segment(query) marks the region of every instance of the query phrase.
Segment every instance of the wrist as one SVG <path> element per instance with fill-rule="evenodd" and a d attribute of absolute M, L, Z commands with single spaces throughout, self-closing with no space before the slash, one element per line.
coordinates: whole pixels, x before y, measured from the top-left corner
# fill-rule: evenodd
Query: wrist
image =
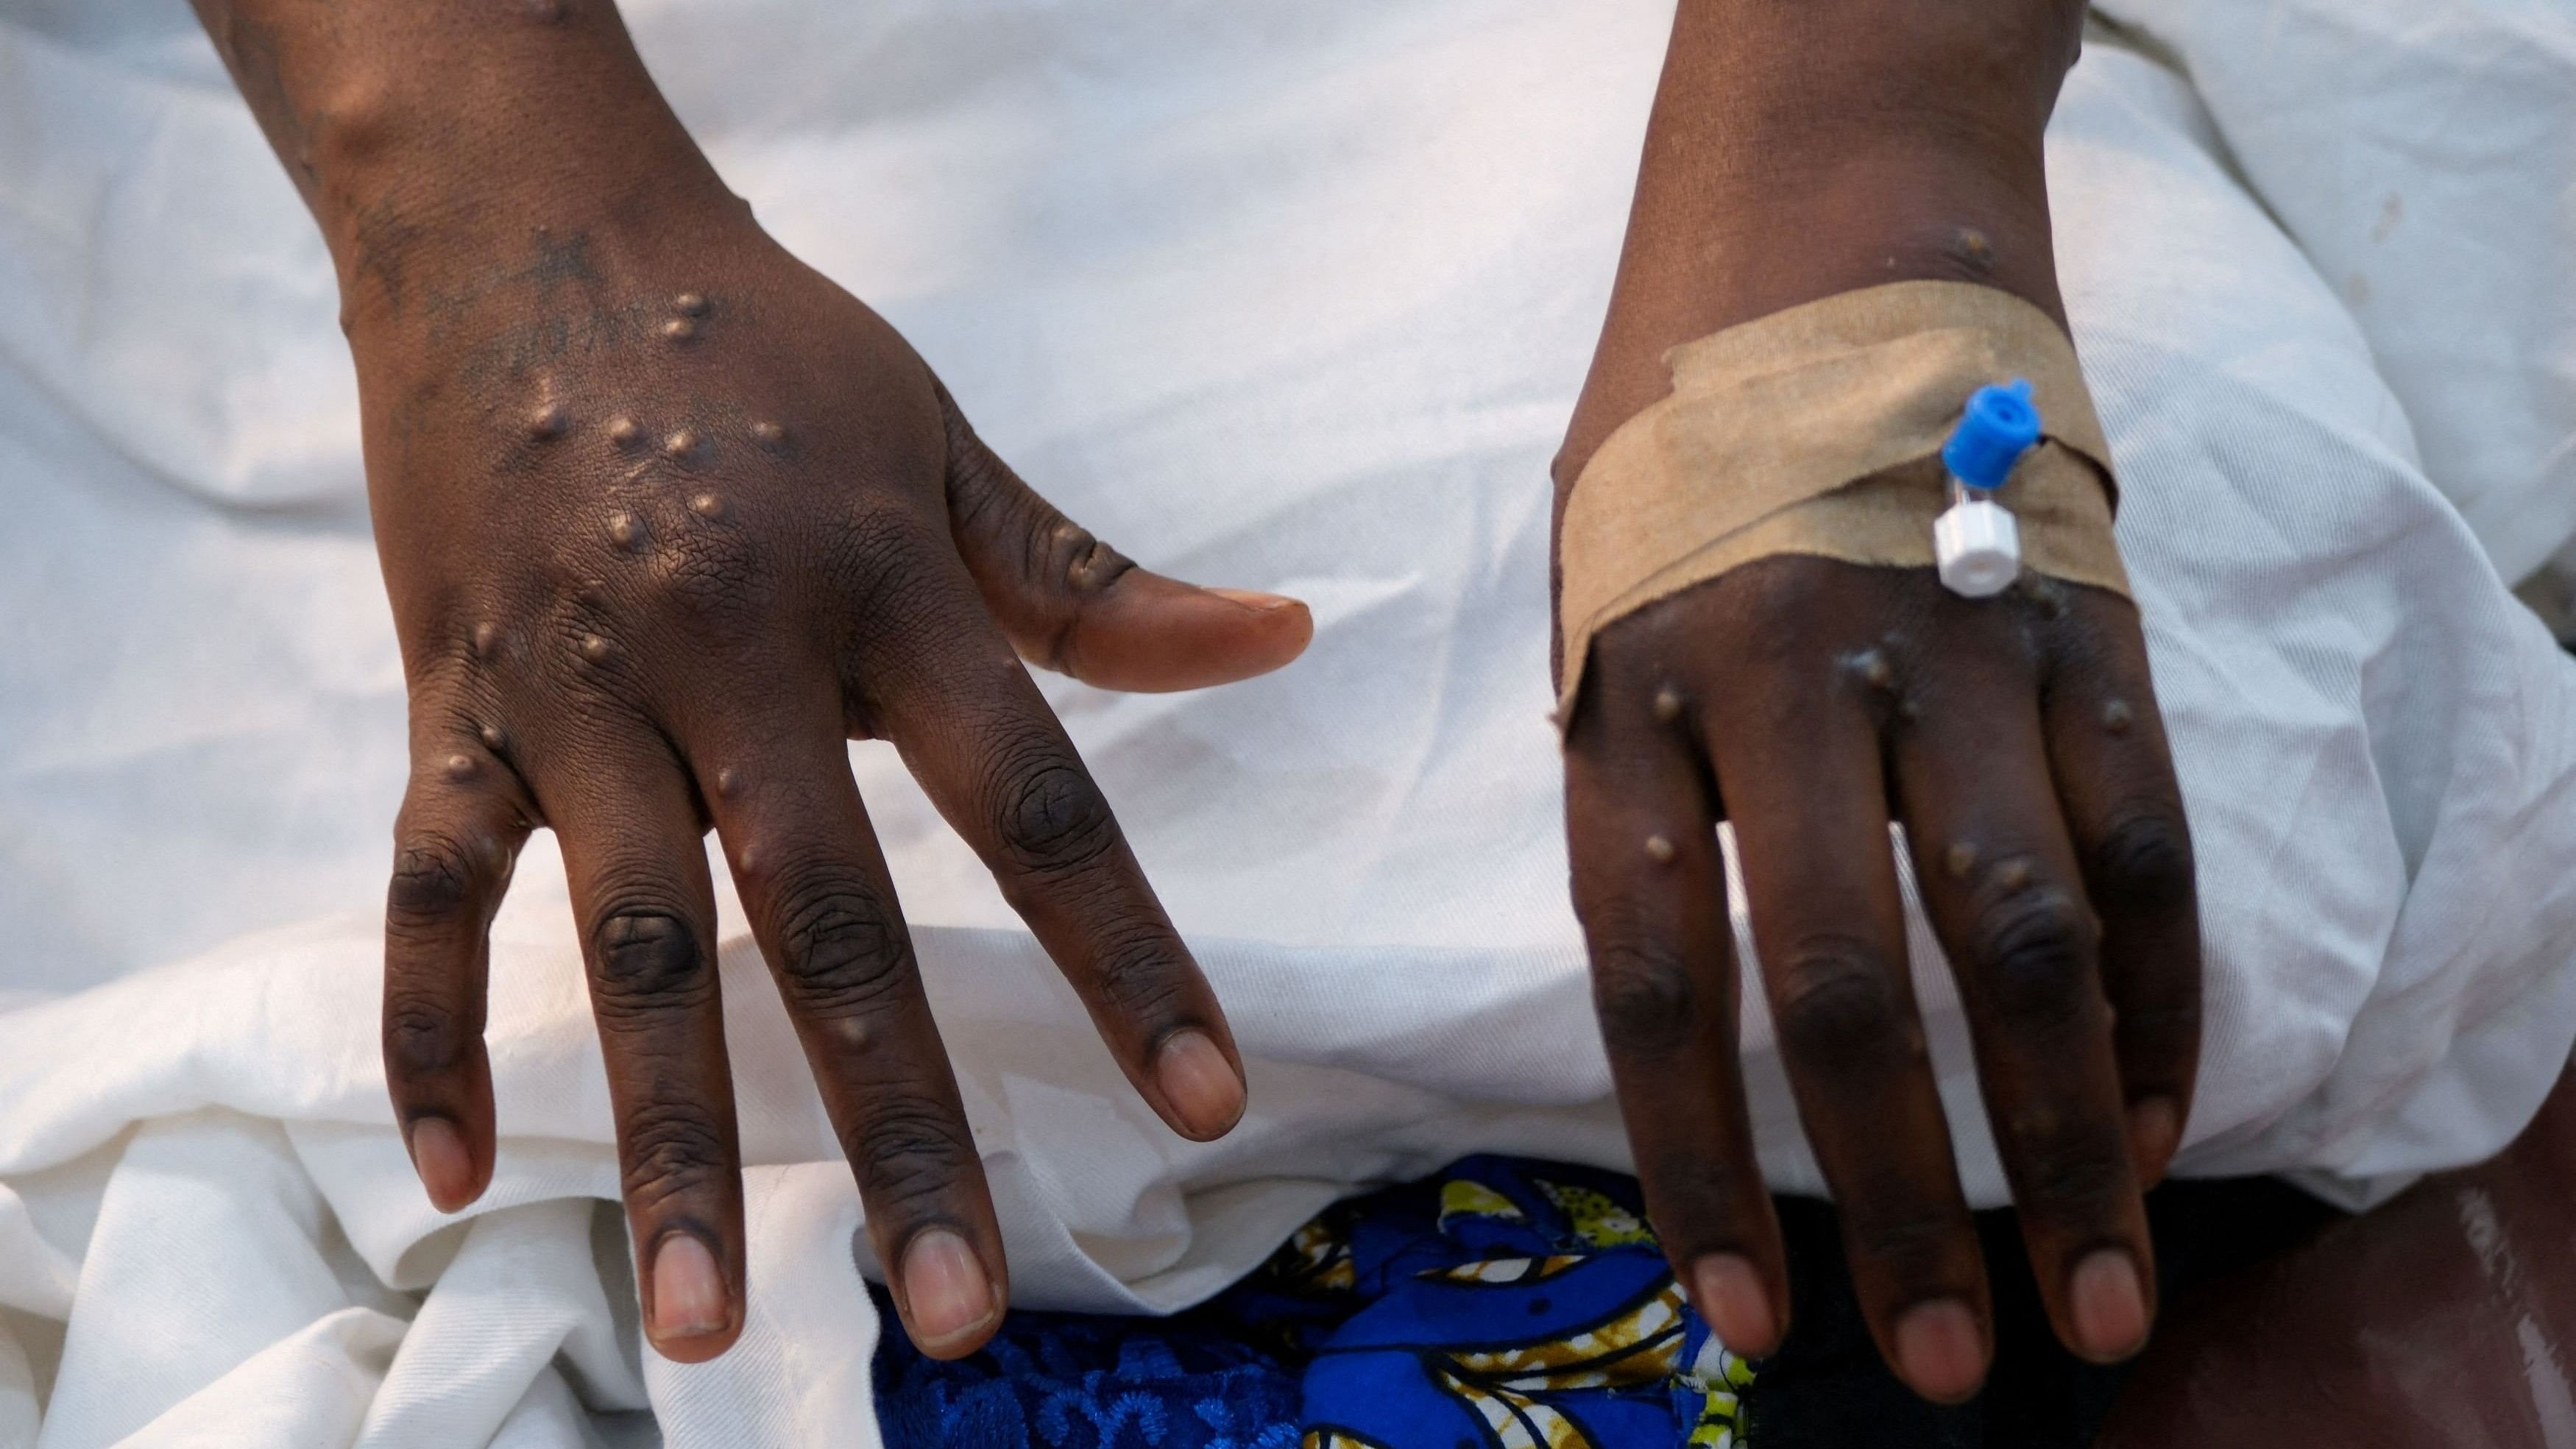
<path fill-rule="evenodd" d="M 2073 51 L 2082 8 L 2053 0 L 1926 6 L 1910 0 L 1819 0 L 1789 7 L 1746 0 L 1683 0 L 1649 129 L 1634 207 L 1601 341 L 1556 472 L 1563 490 L 1604 436 L 1669 389 L 1661 358 L 1671 347 L 1808 301 L 1882 283 L 1928 279 L 1974 281 L 2019 295 L 2063 322 L 2053 263 L 2043 159 L 2044 126 Z"/>
<path fill-rule="evenodd" d="M 579 238 L 601 252 L 639 244 L 679 219 L 743 213 L 653 84 L 612 5 L 520 4 L 496 10 L 401 0 L 340 0 L 329 16 L 273 0 L 196 0 L 225 59 L 320 226 L 339 273 L 345 320 L 354 328 L 426 296 L 475 294 L 526 265 L 532 241 Z"/>
<path fill-rule="evenodd" d="M 586 151 L 565 136 L 549 137 L 550 155 L 512 149 L 507 174 L 441 165 L 387 168 L 379 178 L 352 171 L 341 198 L 314 208 L 338 272 L 344 329 L 356 340 L 362 332 L 404 332 L 466 321 L 480 303 L 544 295 L 565 283 L 594 283 L 654 273 L 654 255 L 717 226 L 748 223 L 748 212 L 693 152 L 653 165 L 631 150 Z"/>

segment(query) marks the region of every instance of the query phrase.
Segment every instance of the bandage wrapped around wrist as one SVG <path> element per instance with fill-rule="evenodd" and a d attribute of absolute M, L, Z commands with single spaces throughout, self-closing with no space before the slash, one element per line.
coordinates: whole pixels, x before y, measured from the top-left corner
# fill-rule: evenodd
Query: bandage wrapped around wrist
<path fill-rule="evenodd" d="M 1672 393 L 1617 429 L 1592 457 L 1568 495 L 1558 542 L 1563 649 L 1558 721 L 1570 726 L 1593 639 L 1618 618 L 1745 563 L 1787 553 L 1882 566 L 1932 567 L 1934 521 L 1948 503 L 1939 451 L 1977 387 L 2027 377 L 2044 424 L 2043 442 L 2019 463 L 2003 499 L 2018 519 L 2024 568 L 2064 581 L 2130 592 L 2112 532 L 2114 493 L 2109 450 L 2067 334 L 2039 307 L 1993 287 L 1921 280 L 1863 289 L 1788 309 L 1671 349 Z"/>

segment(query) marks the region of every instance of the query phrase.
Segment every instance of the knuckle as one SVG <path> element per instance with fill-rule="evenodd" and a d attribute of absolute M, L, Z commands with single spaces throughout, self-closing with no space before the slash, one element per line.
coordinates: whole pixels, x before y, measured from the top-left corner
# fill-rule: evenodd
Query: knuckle
<path fill-rule="evenodd" d="M 1124 1019 L 1151 1023 L 1177 1016 L 1188 986 L 1180 947 L 1168 932 L 1153 924 L 1130 924 L 1099 938 L 1091 987 L 1098 1004 Z"/>
<path fill-rule="evenodd" d="M 395 1077 L 428 1075 L 458 1066 L 466 1054 L 468 1034 L 445 1000 L 425 991 L 388 989 L 382 1009 L 382 1051 L 388 1069 Z"/>
<path fill-rule="evenodd" d="M 1613 1052 L 1663 1057 L 1687 1044 L 1694 1030 L 1696 1001 L 1689 965 L 1664 942 L 1642 938 L 1619 938 L 1596 947 L 1593 975 L 1594 1005 L 1606 1042 Z"/>
<path fill-rule="evenodd" d="M 399 846 L 388 886 L 387 923 L 396 933 L 436 930 L 450 926 L 459 916 L 478 909 L 484 892 L 497 872 L 500 847 L 488 839 L 437 833 L 412 835 Z"/>
<path fill-rule="evenodd" d="M 1745 663 L 1777 668 L 1796 662 L 1815 651 L 1819 621 L 1847 617 L 1854 611 L 1847 595 L 1850 585 L 1820 560 L 1796 555 L 1778 555 L 1726 573 L 1709 589 L 1710 604 L 1728 623 L 1727 633 Z"/>
<path fill-rule="evenodd" d="M 695 538 L 687 546 L 670 551 L 653 581 L 661 606 L 682 623 L 703 628 L 755 621 L 772 612 L 762 607 L 761 575 L 754 552 L 720 538 Z"/>
<path fill-rule="evenodd" d="M 898 995 L 913 971 L 913 956 L 907 930 L 889 901 L 872 889 L 846 882 L 791 891 L 782 914 L 782 975 L 802 1008 L 828 1014 L 863 1014 L 881 1008 Z"/>
<path fill-rule="evenodd" d="M 1829 575 L 1815 567 L 1799 563 L 1798 556 L 1780 556 L 1737 571 L 1730 585 L 1736 609 L 1756 618 L 1790 618 L 1813 614 Z"/>
<path fill-rule="evenodd" d="M 2160 914 L 2182 909 L 2193 900 L 2196 888 L 2196 871 L 2187 827 L 2176 814 L 2159 809 L 2130 815 L 2111 826 L 2095 851 L 2096 868 L 2107 901 L 2125 913 Z"/>
<path fill-rule="evenodd" d="M 1067 873 L 1091 865 L 1109 854 L 1116 840 L 1116 824 L 1106 800 L 1076 760 L 1051 744 L 1009 748 L 996 772 L 996 823 L 999 837 L 1020 867 L 1043 874 Z"/>
<path fill-rule="evenodd" d="M 689 923 L 674 914 L 647 908 L 622 908 L 607 915 L 593 933 L 594 989 L 604 1013 L 653 1011 L 705 1001 L 714 987 L 714 973 Z"/>
<path fill-rule="evenodd" d="M 952 1193 L 978 1160 L 971 1140 L 957 1116 L 924 1097 L 907 1097 L 878 1103 L 847 1150 L 870 1209 L 900 1216 L 931 1207 Z"/>
<path fill-rule="evenodd" d="M 2051 886 L 2040 886 L 2012 893 L 1990 904 L 1978 917 L 1972 939 L 1972 953 L 1990 983 L 1998 1009 L 2028 1026 L 2066 1025 L 2080 1016 L 2091 997 L 2094 930 L 2089 916 L 2068 891 Z"/>
<path fill-rule="evenodd" d="M 1134 566 L 1122 553 L 1080 526 L 1059 516 L 1042 524 L 1032 543 L 1037 553 L 1034 576 L 1042 580 L 1060 579 L 1067 590 L 1077 595 L 1098 594 Z"/>
<path fill-rule="evenodd" d="M 890 627 L 899 627 L 921 612 L 917 603 L 928 594 L 929 565 L 938 555 L 928 536 L 912 519 L 895 509 L 877 504 L 854 507 L 834 524 L 821 542 L 828 573 L 841 581 L 852 600 L 856 617 L 872 619 Z"/>
<path fill-rule="evenodd" d="M 713 1121 L 695 1106 L 664 1102 L 641 1105 L 627 1114 L 621 1128 L 623 1194 L 631 1206 L 648 1209 L 679 1195 L 722 1181 L 729 1169 L 729 1145 Z"/>
<path fill-rule="evenodd" d="M 1804 942 L 1785 959 L 1775 1019 L 1781 1044 L 1795 1056 L 1825 1068 L 1856 1068 L 1913 1051 L 1915 1040 L 1890 966 L 1881 953 L 1863 941 L 1827 937 Z"/>

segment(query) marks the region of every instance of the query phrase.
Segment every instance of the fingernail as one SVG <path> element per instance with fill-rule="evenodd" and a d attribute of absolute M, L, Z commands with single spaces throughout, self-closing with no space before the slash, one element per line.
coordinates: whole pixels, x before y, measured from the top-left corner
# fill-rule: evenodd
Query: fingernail
<path fill-rule="evenodd" d="M 2142 1186 L 2150 1186 L 2161 1179 L 2178 1147 L 2181 1128 L 2177 1106 L 2170 1097 L 2153 1097 L 2139 1101 L 2129 1109 L 2128 1119 L 2134 1166 Z"/>
<path fill-rule="evenodd" d="M 1895 1334 L 1899 1373 L 1917 1393 L 1938 1402 L 1956 1402 L 1973 1394 L 1984 1376 L 1983 1350 L 1974 1318 L 1960 1301 L 1943 1299 L 1921 1304 L 1907 1311 L 1897 1322 Z"/>
<path fill-rule="evenodd" d="M 656 1252 L 652 1268 L 654 1290 L 652 1332 L 656 1340 L 693 1338 L 719 1332 L 727 1325 L 729 1314 L 725 1285 L 713 1254 L 701 1240 L 685 1232 L 669 1235 Z"/>
<path fill-rule="evenodd" d="M 1705 1255 L 1693 1262 L 1691 1272 L 1695 1301 L 1723 1346 L 1745 1357 L 1765 1356 L 1777 1347 L 1778 1328 L 1767 1290 L 1759 1272 L 1750 1260 L 1735 1253 Z"/>
<path fill-rule="evenodd" d="M 902 1269 L 908 1322 L 917 1348 L 929 1351 L 957 1341 L 979 1329 L 996 1313 L 990 1282 L 978 1258 L 961 1235 L 942 1227 L 920 1231 L 905 1252 Z"/>
<path fill-rule="evenodd" d="M 2137 1268 L 2127 1251 L 2106 1248 L 2089 1255 L 2075 1268 L 2070 1285 L 2070 1304 L 2079 1349 L 2090 1358 L 2112 1360 L 2128 1357 L 2142 1345 L 2149 1329 L 2144 1294 Z"/>
<path fill-rule="evenodd" d="M 443 1212 L 452 1212 L 467 1204 L 474 1194 L 473 1165 L 461 1135 L 452 1123 L 437 1117 L 416 1118 L 409 1128 L 408 1148 L 416 1170 L 433 1205 Z"/>
<path fill-rule="evenodd" d="M 1208 592 L 1249 608 L 1266 612 L 1295 607 L 1301 602 L 1291 597 L 1262 592 L 1225 588 L 1209 588 Z"/>
<path fill-rule="evenodd" d="M 1230 1062 L 1206 1033 L 1187 1029 L 1170 1036 L 1158 1054 L 1155 1071 L 1158 1087 L 1190 1136 L 1204 1140 L 1221 1136 L 1239 1120 L 1245 1105 L 1245 1088 Z"/>

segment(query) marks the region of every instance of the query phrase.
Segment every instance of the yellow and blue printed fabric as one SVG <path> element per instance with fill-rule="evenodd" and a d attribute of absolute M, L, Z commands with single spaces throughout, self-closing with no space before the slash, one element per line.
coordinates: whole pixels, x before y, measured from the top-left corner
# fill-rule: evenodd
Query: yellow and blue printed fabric
<path fill-rule="evenodd" d="M 987 1351 L 953 1364 L 924 1359 L 891 1334 L 876 1364 L 881 1426 L 891 1449 L 1622 1449 L 1742 1449 L 1740 1403 L 1754 1370 L 1720 1346 L 1686 1302 L 1644 1220 L 1634 1179 L 1575 1167 L 1476 1156 L 1428 1179 L 1342 1202 L 1308 1225 L 1261 1270 L 1205 1307 L 1166 1321 L 1015 1312 Z"/>

